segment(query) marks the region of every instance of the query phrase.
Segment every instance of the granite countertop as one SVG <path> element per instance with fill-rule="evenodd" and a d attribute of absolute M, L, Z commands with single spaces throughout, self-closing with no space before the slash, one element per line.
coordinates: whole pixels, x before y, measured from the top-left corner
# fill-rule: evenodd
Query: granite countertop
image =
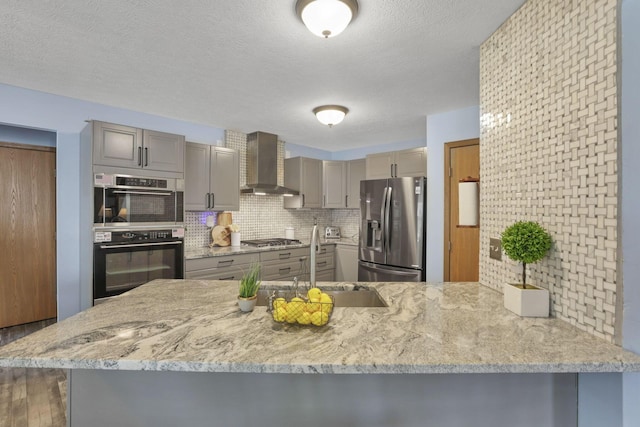
<path fill-rule="evenodd" d="M 236 301 L 237 281 L 157 280 L 0 348 L 0 366 L 93 369 L 280 373 L 480 373 L 513 372 L 605 372 L 640 371 L 640 356 L 578 330 L 562 320 L 521 318 L 503 309 L 501 294 L 484 286 L 473 283 L 426 284 L 422 283 L 362 283 L 377 290 L 390 306 L 385 308 L 336 307 L 329 324 L 323 327 L 276 324 L 263 306 L 248 314 L 240 313 Z M 354 284 L 322 282 L 324 289 L 347 289 Z M 265 282 L 265 288 L 288 286 L 285 282 Z"/>
<path fill-rule="evenodd" d="M 309 248 L 309 242 L 304 242 L 304 241 L 299 244 L 295 244 L 279 246 L 275 246 L 257 247 L 244 244 L 238 247 L 233 247 L 229 246 L 223 247 L 189 247 L 185 248 L 185 259 L 190 260 L 195 259 L 231 255 L 235 255 L 249 253 L 257 253 L 261 252 L 283 250 L 291 248 Z M 339 245 L 358 246 L 358 241 L 354 242 L 352 239 L 345 238 L 343 239 L 333 239 L 331 240 L 321 239 L 321 244 L 324 245 L 332 244 Z"/>

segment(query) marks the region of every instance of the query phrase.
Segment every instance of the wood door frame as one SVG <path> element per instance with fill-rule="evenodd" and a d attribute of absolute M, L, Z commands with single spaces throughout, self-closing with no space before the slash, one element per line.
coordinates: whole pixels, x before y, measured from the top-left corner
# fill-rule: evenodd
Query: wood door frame
<path fill-rule="evenodd" d="M 450 278 L 450 255 L 449 244 L 451 236 L 450 233 L 450 198 L 451 194 L 450 175 L 451 150 L 457 148 L 479 145 L 479 138 L 469 139 L 444 143 L 444 229 L 443 250 L 444 254 L 443 271 L 443 281 L 447 282 Z"/>
<path fill-rule="evenodd" d="M 56 153 L 56 147 L 36 145 L 25 144 L 0 141 L 0 147 L 5 148 L 21 149 L 26 150 L 40 151 L 51 152 Z"/>

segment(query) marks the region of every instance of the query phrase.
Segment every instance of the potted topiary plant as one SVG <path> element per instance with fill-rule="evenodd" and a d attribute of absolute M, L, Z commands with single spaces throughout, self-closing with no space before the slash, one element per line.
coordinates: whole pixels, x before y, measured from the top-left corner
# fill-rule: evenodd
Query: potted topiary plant
<path fill-rule="evenodd" d="M 509 258 L 522 264 L 522 283 L 512 284 L 508 283 L 504 284 L 504 306 L 509 310 L 523 317 L 549 317 L 549 294 L 548 290 L 528 284 L 526 280 L 526 265 L 537 262 L 545 256 L 552 244 L 551 235 L 537 223 L 530 221 L 518 221 L 505 229 L 501 235 L 502 249 Z"/>
<path fill-rule="evenodd" d="M 244 274 L 240 281 L 239 287 L 238 304 L 242 312 L 249 312 L 253 310 L 257 301 L 257 293 L 261 283 L 260 279 L 261 265 L 256 263 L 251 265 L 248 272 Z"/>

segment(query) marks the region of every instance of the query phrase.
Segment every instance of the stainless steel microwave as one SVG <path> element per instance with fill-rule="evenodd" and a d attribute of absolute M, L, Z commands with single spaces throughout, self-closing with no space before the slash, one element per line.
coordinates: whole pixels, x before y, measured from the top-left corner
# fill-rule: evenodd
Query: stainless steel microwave
<path fill-rule="evenodd" d="M 94 177 L 94 227 L 149 226 L 171 226 L 184 224 L 184 180 L 172 178 L 162 178 L 96 173 Z"/>

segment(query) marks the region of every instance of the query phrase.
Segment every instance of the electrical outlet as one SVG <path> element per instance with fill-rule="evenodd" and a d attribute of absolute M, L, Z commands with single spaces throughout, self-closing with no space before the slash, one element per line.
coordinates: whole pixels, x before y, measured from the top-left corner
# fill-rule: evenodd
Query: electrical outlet
<path fill-rule="evenodd" d="M 497 260 L 501 260 L 502 256 L 502 253 L 501 240 L 496 238 L 490 238 L 490 258 L 493 259 Z"/>

